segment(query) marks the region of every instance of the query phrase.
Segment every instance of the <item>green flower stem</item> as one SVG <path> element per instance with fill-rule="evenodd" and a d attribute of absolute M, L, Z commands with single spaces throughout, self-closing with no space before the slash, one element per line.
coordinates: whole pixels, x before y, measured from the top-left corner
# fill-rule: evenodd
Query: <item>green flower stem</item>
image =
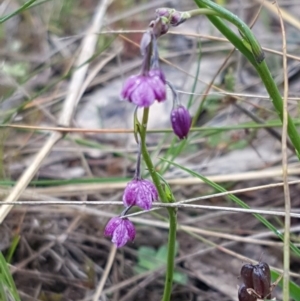
<path fill-rule="evenodd" d="M 248 26 L 234 15 L 222 7 L 208 0 L 194 0 L 200 8 L 205 8 L 209 7 L 217 11 L 222 17 L 236 25 L 242 34 L 247 40 L 246 42 L 242 40 L 231 30 L 224 23 L 220 18 L 209 14 L 207 17 L 220 32 L 243 54 L 244 54 L 249 61 L 255 68 L 259 75 L 266 89 L 269 94 L 273 104 L 280 119 L 283 121 L 283 103 L 282 98 L 265 61 L 260 62 L 259 59 L 258 53 L 256 53 L 257 49 L 261 49 L 259 45 Z M 300 137 L 291 117 L 288 114 L 288 134 L 298 157 L 300 160 Z"/>
<path fill-rule="evenodd" d="M 176 236 L 177 224 L 177 219 L 176 208 L 168 208 L 169 218 L 169 225 L 168 248 L 167 265 L 165 283 L 164 292 L 163 296 L 162 301 L 169 301 L 171 297 L 174 271 L 175 251 Z M 164 203 L 168 203 L 169 201 L 166 193 L 163 188 L 158 175 L 156 172 L 147 148 L 146 143 L 146 137 L 147 127 L 149 112 L 149 108 L 144 108 L 142 120 L 142 124 L 138 124 L 138 130 L 140 135 L 141 141 L 141 151 L 146 165 L 154 183 L 157 189 L 160 200 Z"/>
<path fill-rule="evenodd" d="M 169 218 L 169 225 L 168 244 L 168 248 L 167 267 L 164 288 L 164 292 L 163 296 L 162 301 L 169 301 L 171 297 L 174 271 L 174 264 L 176 248 L 175 247 L 176 240 L 177 220 L 177 215 L 176 208 L 168 208 Z"/>
<path fill-rule="evenodd" d="M 148 108 L 144 108 L 142 120 L 142 124 L 140 125 L 139 130 L 141 141 L 141 150 L 143 157 L 144 160 L 147 166 L 148 170 L 157 189 L 160 200 L 164 203 L 168 203 L 168 200 L 166 195 L 164 191 L 159 178 L 156 172 L 146 145 L 146 135 L 147 127 L 149 112 L 149 108 L 147 107 Z"/>

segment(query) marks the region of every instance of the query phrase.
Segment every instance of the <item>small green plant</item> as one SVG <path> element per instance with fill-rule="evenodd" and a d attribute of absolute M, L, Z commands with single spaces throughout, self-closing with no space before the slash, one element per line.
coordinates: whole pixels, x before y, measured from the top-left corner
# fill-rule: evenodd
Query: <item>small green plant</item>
<path fill-rule="evenodd" d="M 162 245 L 157 251 L 153 248 L 145 246 L 139 248 L 138 251 L 138 262 L 136 266 L 134 268 L 135 272 L 139 274 L 159 268 L 166 265 L 167 263 L 168 250 L 168 246 L 166 245 Z M 184 285 L 186 284 L 188 279 L 186 274 L 183 273 L 175 270 L 174 273 L 174 282 Z M 178 244 L 177 241 L 175 247 L 176 245 L 175 251 L 177 255 L 178 248 Z"/>

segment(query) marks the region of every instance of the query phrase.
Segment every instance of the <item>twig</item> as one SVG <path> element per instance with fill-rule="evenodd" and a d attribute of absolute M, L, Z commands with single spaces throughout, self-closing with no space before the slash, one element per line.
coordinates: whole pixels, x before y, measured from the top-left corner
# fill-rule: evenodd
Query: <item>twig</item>
<path fill-rule="evenodd" d="M 82 49 L 77 61 L 76 66 L 81 66 L 73 74 L 69 87 L 67 96 L 59 119 L 59 123 L 64 126 L 70 126 L 71 121 L 77 104 L 79 100 L 78 96 L 86 75 L 89 64 L 84 64 L 92 55 L 96 46 L 98 36 L 96 33 L 101 29 L 105 12 L 108 6 L 111 2 L 111 0 L 103 0 L 100 1 L 95 13 L 92 23 L 88 30 L 86 35 L 82 42 Z M 59 131 L 51 134 L 48 140 L 36 156 L 31 164 L 21 176 L 9 195 L 3 202 L 13 202 L 18 199 L 38 170 L 44 158 L 48 155 L 52 148 L 63 136 Z M 2 223 L 4 219 L 13 207 L 12 205 L 0 207 L 0 223 Z"/>
<path fill-rule="evenodd" d="M 284 238 L 283 257 L 284 265 L 283 272 L 283 301 L 289 301 L 289 290 L 290 256 L 290 217 L 291 206 L 289 186 L 287 176 L 288 176 L 287 157 L 287 138 L 288 116 L 288 100 L 287 102 L 289 88 L 288 84 L 287 61 L 286 52 L 287 54 L 286 43 L 286 38 L 285 29 L 282 16 L 282 12 L 279 7 L 277 1 L 275 1 L 278 11 L 278 16 L 279 16 L 282 34 L 282 41 L 283 63 L 284 85 L 283 110 L 282 142 L 282 164 L 283 178 L 284 188 L 285 210 Z"/>
<path fill-rule="evenodd" d="M 230 194 L 236 194 L 248 192 L 274 188 L 283 186 L 282 182 L 277 183 L 273 183 L 265 185 L 262 185 L 245 188 L 233 190 L 228 191 L 219 193 L 215 193 L 189 199 L 177 202 L 179 204 L 184 204 L 202 200 L 226 196 Z M 22 196 L 24 199 L 28 199 L 38 201 L 42 199 L 46 202 L 53 203 L 57 202 L 57 204 L 62 201 L 61 199 L 44 194 L 41 194 L 36 191 L 27 191 L 27 190 L 23 192 Z M 123 204 L 122 200 L 121 202 L 104 201 L 96 201 L 100 204 L 106 205 L 113 204 Z M 108 187 L 113 190 L 120 189 L 124 189 L 126 184 L 116 186 Z M 16 201 L 11 204 L 30 204 L 30 202 L 26 201 Z M 290 185 L 295 185 L 300 183 L 300 180 L 295 180 L 288 183 Z M 79 203 L 85 205 L 92 204 L 93 201 L 87 201 L 85 202 L 81 202 Z M 0 187 L 0 193 L 5 193 L 5 190 Z M 102 191 L 101 190 L 103 189 L 99 189 L 95 191 Z M 90 193 L 94 191 L 90 189 Z M 171 180 L 167 182 L 170 184 Z M 56 186 L 55 189 L 59 189 Z M 77 201 L 74 201 L 77 205 Z M 36 201 L 35 204 L 39 204 Z M 68 201 L 71 203 L 73 201 Z"/>
<path fill-rule="evenodd" d="M 110 251 L 108 260 L 106 264 L 104 272 L 98 285 L 96 292 L 94 296 L 93 301 L 98 301 L 100 297 L 107 279 L 114 261 L 116 254 L 117 247 L 113 244 Z"/>

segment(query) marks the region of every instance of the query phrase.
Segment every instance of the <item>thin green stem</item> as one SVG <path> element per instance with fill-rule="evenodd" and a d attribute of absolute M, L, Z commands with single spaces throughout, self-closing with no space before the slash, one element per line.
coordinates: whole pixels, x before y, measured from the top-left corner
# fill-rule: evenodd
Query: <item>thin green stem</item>
<path fill-rule="evenodd" d="M 164 292 L 163 296 L 162 301 L 169 301 L 171 297 L 174 271 L 174 263 L 176 248 L 175 249 L 176 240 L 177 220 L 177 216 L 176 209 L 174 208 L 168 208 L 169 218 L 169 225 L 168 246 L 168 250 L 167 267 L 165 281 Z"/>
<path fill-rule="evenodd" d="M 165 283 L 164 292 L 163 296 L 162 301 L 169 301 L 171 297 L 174 271 L 175 252 L 177 220 L 176 208 L 168 208 L 169 218 L 169 226 L 168 247 L 168 251 L 167 262 Z M 144 160 L 148 168 L 148 170 L 157 189 L 160 200 L 165 203 L 169 202 L 167 195 L 163 188 L 159 177 L 156 172 L 147 148 L 146 141 L 146 137 L 147 127 L 149 112 L 149 108 L 144 108 L 142 120 L 142 124 L 139 124 L 138 130 L 140 135 L 141 141 L 141 152 Z"/>
<path fill-rule="evenodd" d="M 168 202 L 167 197 L 164 191 L 159 178 L 156 172 L 149 153 L 147 149 L 146 140 L 146 135 L 147 127 L 149 112 L 149 108 L 147 107 L 148 108 L 144 108 L 141 127 L 140 126 L 139 130 L 141 141 L 141 152 L 144 160 L 147 166 L 148 170 L 157 189 L 159 197 L 162 202 L 166 203 Z"/>

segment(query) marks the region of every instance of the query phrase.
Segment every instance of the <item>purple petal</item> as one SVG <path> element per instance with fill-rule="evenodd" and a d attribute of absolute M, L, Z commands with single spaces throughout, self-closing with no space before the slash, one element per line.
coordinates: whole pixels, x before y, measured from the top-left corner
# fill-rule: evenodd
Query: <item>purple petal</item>
<path fill-rule="evenodd" d="M 144 180 L 150 183 L 149 184 L 148 187 L 150 192 L 152 196 L 152 200 L 155 201 L 153 200 L 158 200 L 158 192 L 154 184 L 148 180 Z"/>
<path fill-rule="evenodd" d="M 160 69 L 156 68 L 149 71 L 149 74 L 145 75 L 134 75 L 128 78 L 125 82 L 121 92 L 121 97 L 135 104 L 140 107 L 148 107 L 153 104 L 155 100 L 162 101 L 166 99 L 166 93 L 165 78 L 163 73 Z"/>
<path fill-rule="evenodd" d="M 163 101 L 166 99 L 166 88 L 165 84 L 166 82 L 164 74 L 161 70 L 162 69 L 153 69 L 149 71 L 149 75 L 151 79 L 150 82 L 150 84 L 154 92 L 156 99 L 158 102 Z"/>
<path fill-rule="evenodd" d="M 148 78 L 147 80 L 140 83 L 131 94 L 131 101 L 135 104 L 140 107 L 148 107 L 154 103 L 155 99 L 156 98 L 153 90 L 151 86 L 149 83 Z"/>
<path fill-rule="evenodd" d="M 126 187 L 123 194 L 123 200 L 124 206 L 128 207 L 134 205 L 135 205 L 136 199 L 137 189 L 137 185 L 136 180 L 132 180 L 134 181 L 129 182 Z"/>
<path fill-rule="evenodd" d="M 155 97 L 155 99 L 159 102 L 166 100 L 166 89 L 165 84 L 161 81 L 159 77 L 156 76 L 156 77 L 151 78 L 150 84 L 154 93 Z"/>
<path fill-rule="evenodd" d="M 116 228 L 122 223 L 122 219 L 119 217 L 114 217 L 110 219 L 105 228 L 104 233 L 105 236 L 112 236 Z"/>
<path fill-rule="evenodd" d="M 127 242 L 129 239 L 126 226 L 123 220 L 122 222 L 115 230 L 112 236 L 112 241 L 118 248 L 124 246 Z"/>
<path fill-rule="evenodd" d="M 104 232 L 105 236 L 110 236 L 112 237 L 112 241 L 117 247 L 121 247 L 125 245 L 129 240 L 133 241 L 135 237 L 135 228 L 133 224 L 126 218 L 122 219 L 121 217 L 113 217 L 108 223 L 106 227 Z"/>
<path fill-rule="evenodd" d="M 154 185 L 151 181 L 147 180 L 140 180 L 139 183 L 139 188 L 137 196 L 136 205 L 145 210 L 149 210 L 152 206 L 153 201 L 157 199 L 158 197 L 157 191 Z"/>
<path fill-rule="evenodd" d="M 132 181 L 128 183 L 124 191 L 123 196 L 123 202 L 125 206 L 130 206 L 135 205 L 145 210 L 149 210 L 151 208 L 153 201 L 157 200 L 158 198 L 158 193 L 155 186 L 151 181 L 142 179 L 133 179 Z"/>
<path fill-rule="evenodd" d="M 143 79 L 144 78 L 140 75 L 132 75 L 126 80 L 123 86 L 121 93 L 121 97 L 122 99 L 126 99 L 130 100 L 130 97 L 132 93 L 141 82 Z"/>
<path fill-rule="evenodd" d="M 136 232 L 135 228 L 133 224 L 130 220 L 126 219 L 124 219 L 124 223 L 126 227 L 128 236 L 129 238 L 129 240 L 133 241 L 135 238 Z"/>
<path fill-rule="evenodd" d="M 141 180 L 140 186 L 138 192 L 136 204 L 139 207 L 145 210 L 149 210 L 151 208 L 152 204 L 152 196 L 150 191 L 145 183 L 141 183 L 143 182 Z"/>
<path fill-rule="evenodd" d="M 151 69 L 149 72 L 149 76 L 152 77 L 158 77 L 163 83 L 164 85 L 166 82 L 165 76 L 161 69 L 157 68 L 154 69 Z"/>

